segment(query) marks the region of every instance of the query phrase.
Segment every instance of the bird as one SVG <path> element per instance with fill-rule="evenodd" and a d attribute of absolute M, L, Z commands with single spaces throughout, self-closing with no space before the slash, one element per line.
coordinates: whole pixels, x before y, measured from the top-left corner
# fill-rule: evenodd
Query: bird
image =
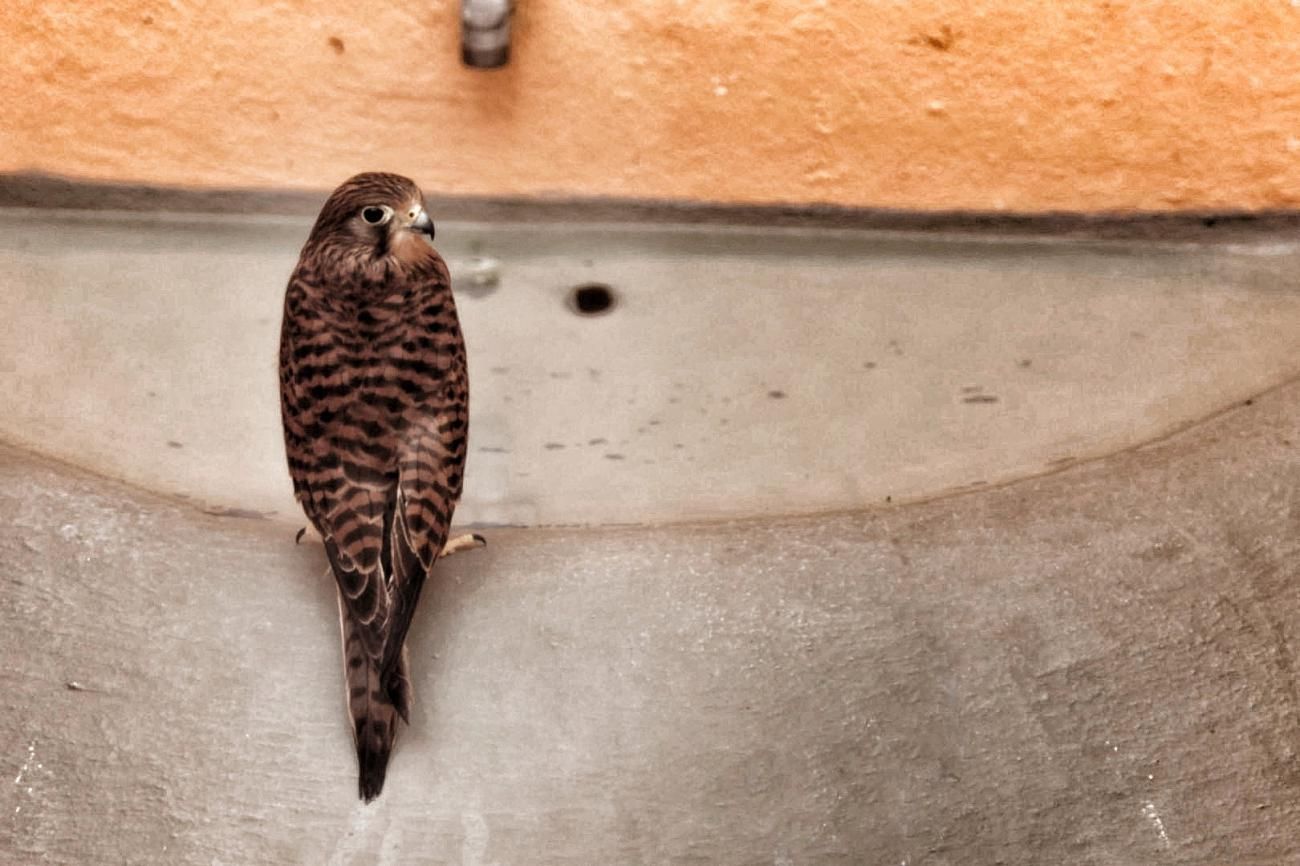
<path fill-rule="evenodd" d="M 439 556 L 484 543 L 477 534 L 449 539 L 451 521 L 463 488 L 469 419 L 469 385 L 466 353 L 447 266 L 432 244 L 435 231 L 419 187 L 409 177 L 369 171 L 352 177 L 333 190 L 320 211 L 285 290 L 279 357 L 281 410 L 286 456 L 296 498 L 322 541 L 337 591 L 347 701 L 358 765 L 358 794 L 364 802 L 371 802 L 383 789 L 398 718 L 409 725 L 412 695 L 406 639 L 425 581 Z"/>

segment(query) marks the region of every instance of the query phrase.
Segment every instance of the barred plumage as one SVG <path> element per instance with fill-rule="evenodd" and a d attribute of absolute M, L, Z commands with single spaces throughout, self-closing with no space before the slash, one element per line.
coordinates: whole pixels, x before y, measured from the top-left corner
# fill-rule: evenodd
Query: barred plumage
<path fill-rule="evenodd" d="M 425 236 L 433 234 L 420 191 L 411 180 L 391 174 L 367 173 L 348 179 L 327 200 L 305 245 L 286 292 L 280 351 L 281 406 L 287 456 L 296 496 L 322 538 L 338 586 L 346 681 L 358 755 L 360 795 L 370 801 L 382 788 L 398 715 L 409 722 L 410 689 L 404 650 L 406 635 L 424 582 L 445 542 L 462 485 L 468 427 L 468 384 L 465 351 L 446 265 Z"/>

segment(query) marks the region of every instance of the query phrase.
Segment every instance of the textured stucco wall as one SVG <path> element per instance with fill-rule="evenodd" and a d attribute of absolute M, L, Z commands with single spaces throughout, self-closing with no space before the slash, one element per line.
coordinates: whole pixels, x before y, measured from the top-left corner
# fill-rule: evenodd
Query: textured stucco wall
<path fill-rule="evenodd" d="M 88 3 L 10 0 L 0 21 L 0 170 L 35 169 L 86 177 L 202 185 L 328 187 L 355 170 L 380 166 L 412 174 L 432 193 L 549 194 L 815 202 L 906 208 L 1045 209 L 1269 208 L 1300 205 L 1300 8 L 1291 0 L 1217 0 L 1080 2 L 847 0 L 609 0 L 518 0 L 514 63 L 498 73 L 463 70 L 459 64 L 458 4 L 444 0 L 381 4 L 252 0 Z"/>

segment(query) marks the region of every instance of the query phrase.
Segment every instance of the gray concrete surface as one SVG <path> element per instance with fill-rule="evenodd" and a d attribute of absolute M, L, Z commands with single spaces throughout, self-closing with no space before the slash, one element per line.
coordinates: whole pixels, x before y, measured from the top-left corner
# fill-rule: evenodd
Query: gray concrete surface
<path fill-rule="evenodd" d="M 462 276 L 476 253 L 501 262 L 496 291 L 460 294 L 473 383 L 472 451 L 462 518 L 486 524 L 609 524 L 812 512 L 923 498 L 975 484 L 993 484 L 1148 441 L 1300 373 L 1300 300 L 1290 276 L 1300 270 L 1300 244 L 1267 235 L 1235 244 L 1170 244 L 993 239 L 758 228 L 439 223 L 439 245 Z M 0 322 L 0 435 L 47 454 L 205 504 L 297 519 L 282 459 L 274 364 L 283 286 L 310 222 L 303 218 L 180 216 L 16 209 L 0 212 L 0 294 L 11 302 Z M 609 315 L 582 319 L 564 303 L 572 286 L 595 279 L 613 285 L 619 302 Z"/>
<path fill-rule="evenodd" d="M 368 808 L 358 803 L 340 690 L 335 612 L 321 552 L 275 521 L 224 518 L 15 450 L 0 450 L 0 647 L 4 701 L 0 711 L 0 860 L 6 863 L 291 864 L 945 864 L 1279 864 L 1300 862 L 1300 700 L 1297 696 L 1300 544 L 1300 383 L 1293 382 L 1165 440 L 1043 477 L 920 504 L 831 515 L 647 528 L 495 529 L 489 548 L 444 562 L 412 635 L 417 709 L 400 739 L 384 796 Z"/>
<path fill-rule="evenodd" d="M 439 243 L 462 279 L 474 255 L 499 259 L 499 285 L 461 294 L 475 389 L 473 452 L 461 521 L 532 526 L 489 529 L 490 547 L 443 562 L 412 633 L 416 705 L 379 802 L 360 805 L 343 705 L 335 606 L 320 547 L 291 541 L 299 521 L 282 467 L 275 406 L 274 351 L 282 286 L 306 227 L 302 219 L 26 211 L 0 212 L 0 425 L 0 509 L 0 864 L 773 864 L 1278 864 L 1300 861 L 1300 688 L 1297 682 L 1300 442 L 1300 244 L 1261 234 L 1225 244 L 1028 241 L 721 227 L 442 224 Z M 619 297 L 614 313 L 583 319 L 564 304 L 569 288 L 590 279 L 611 283 Z"/>

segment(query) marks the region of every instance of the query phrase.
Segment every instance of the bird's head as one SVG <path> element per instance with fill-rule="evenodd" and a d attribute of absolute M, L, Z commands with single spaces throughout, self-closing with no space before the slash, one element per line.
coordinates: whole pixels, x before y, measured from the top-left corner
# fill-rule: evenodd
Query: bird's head
<path fill-rule="evenodd" d="M 386 270 L 395 265 L 404 270 L 420 269 L 440 261 L 430 242 L 434 235 L 434 226 L 426 211 L 422 193 L 414 181 L 399 175 L 373 172 L 356 175 L 339 186 L 330 196 L 321 210 L 308 241 L 308 246 L 333 269 L 367 275 Z"/>

